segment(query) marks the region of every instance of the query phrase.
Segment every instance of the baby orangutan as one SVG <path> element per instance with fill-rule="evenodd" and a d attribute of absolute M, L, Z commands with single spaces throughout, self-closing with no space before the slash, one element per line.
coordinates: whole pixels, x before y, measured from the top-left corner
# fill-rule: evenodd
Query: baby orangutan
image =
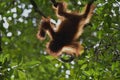
<path fill-rule="evenodd" d="M 57 6 L 54 6 L 56 13 L 59 19 L 61 19 L 61 23 L 57 27 L 50 22 L 50 18 L 42 18 L 38 33 L 37 34 L 38 39 L 43 40 L 44 40 L 46 33 L 48 34 L 51 40 L 50 40 L 46 46 L 47 48 L 47 52 L 51 55 L 55 57 L 57 57 L 61 55 L 62 53 L 66 53 L 66 54 L 78 56 L 84 51 L 84 47 L 78 42 L 77 41 L 78 37 L 79 38 L 83 31 L 84 26 L 89 23 L 90 20 L 93 14 L 93 11 L 95 7 L 93 4 L 93 2 L 88 3 L 85 7 L 84 11 L 80 14 L 81 13 L 68 12 L 66 9 L 67 7 L 65 2 L 59 2 L 58 1 Z M 54 29 L 55 28 L 57 29 Z"/>

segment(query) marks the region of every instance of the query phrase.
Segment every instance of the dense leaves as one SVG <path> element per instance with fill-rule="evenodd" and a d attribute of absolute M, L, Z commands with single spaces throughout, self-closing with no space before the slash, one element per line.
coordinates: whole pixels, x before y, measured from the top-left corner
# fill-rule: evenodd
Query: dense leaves
<path fill-rule="evenodd" d="M 85 46 L 85 50 L 82 56 L 75 58 L 73 62 L 68 63 L 60 62 L 59 60 L 52 57 L 48 55 L 45 51 L 45 45 L 49 38 L 48 38 L 44 41 L 39 41 L 36 37 L 39 21 L 41 19 L 41 15 L 34 10 L 33 6 L 30 2 L 30 0 L 0 0 L 0 36 L 2 36 L 0 46 L 2 47 L 2 51 L 0 51 L 0 80 L 119 80 L 120 78 L 120 69 L 119 71 L 120 65 L 120 2 L 117 0 L 96 0 L 95 5 L 96 3 L 96 7 L 95 12 L 90 24 L 92 24 L 86 27 L 83 34 L 80 39 L 80 42 Z M 39 8 L 40 11 L 47 16 L 50 16 L 53 20 L 57 21 L 57 19 L 51 7 L 52 3 L 48 0 L 34 0 Z M 78 11 L 82 10 L 83 5 L 84 5 L 89 1 L 87 0 L 65 0 L 68 4 L 68 8 L 71 10 Z"/>

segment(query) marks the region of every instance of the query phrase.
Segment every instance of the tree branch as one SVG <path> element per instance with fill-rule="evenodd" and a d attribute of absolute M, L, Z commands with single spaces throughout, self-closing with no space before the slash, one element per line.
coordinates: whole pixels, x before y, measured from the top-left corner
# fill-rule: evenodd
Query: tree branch
<path fill-rule="evenodd" d="M 30 0 L 31 4 L 32 4 L 35 11 L 35 12 L 40 13 L 38 14 L 44 17 L 47 18 L 39 8 L 35 2 L 34 0 Z"/>
<path fill-rule="evenodd" d="M 58 4 L 55 0 L 51 0 L 52 3 L 56 8 Z"/>

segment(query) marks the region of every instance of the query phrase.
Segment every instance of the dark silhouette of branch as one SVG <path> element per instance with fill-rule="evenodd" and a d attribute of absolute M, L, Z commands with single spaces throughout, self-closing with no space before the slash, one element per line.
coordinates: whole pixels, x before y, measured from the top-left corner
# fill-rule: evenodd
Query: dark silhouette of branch
<path fill-rule="evenodd" d="M 39 8 L 35 2 L 35 0 L 30 0 L 31 4 L 32 4 L 35 11 L 36 12 L 40 14 L 42 16 L 46 18 L 47 18 Z"/>
<path fill-rule="evenodd" d="M 56 8 L 58 4 L 55 0 L 51 0 L 52 3 Z"/>

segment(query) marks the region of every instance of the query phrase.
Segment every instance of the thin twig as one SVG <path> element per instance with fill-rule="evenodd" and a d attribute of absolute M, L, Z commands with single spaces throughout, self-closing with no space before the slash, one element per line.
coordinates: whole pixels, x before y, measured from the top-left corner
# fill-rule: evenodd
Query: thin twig
<path fill-rule="evenodd" d="M 47 18 L 39 8 L 37 5 L 34 0 L 30 0 L 31 4 L 32 4 L 35 11 L 36 12 L 40 14 L 42 16 L 46 18 Z"/>
<path fill-rule="evenodd" d="M 52 3 L 56 8 L 58 4 L 56 1 L 56 0 L 51 0 Z"/>

